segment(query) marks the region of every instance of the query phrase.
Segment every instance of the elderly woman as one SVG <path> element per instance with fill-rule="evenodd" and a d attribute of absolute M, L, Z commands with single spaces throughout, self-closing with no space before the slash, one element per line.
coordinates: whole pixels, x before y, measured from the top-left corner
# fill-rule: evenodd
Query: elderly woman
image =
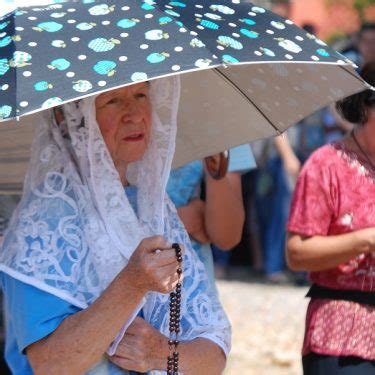
<path fill-rule="evenodd" d="M 13 217 L 4 241 L 0 267 L 5 300 L 7 336 L 6 345 L 6 359 L 14 374 L 83 374 L 116 374 L 131 371 L 155 373 L 167 369 L 169 316 L 169 292 L 175 289 L 178 279 L 178 264 L 172 243 L 180 243 L 184 250 L 179 353 L 179 371 L 188 374 L 219 374 L 225 366 L 225 358 L 230 348 L 230 326 L 213 289 L 208 282 L 204 266 L 193 251 L 187 234 L 165 190 L 174 150 L 179 93 L 179 80 L 174 77 L 120 88 L 62 106 L 59 111 L 49 111 L 40 125 L 33 147 L 30 167 L 26 178 L 23 197 Z"/>
<path fill-rule="evenodd" d="M 375 91 L 367 90 L 342 100 L 337 106 L 347 121 L 358 124 L 352 132 L 341 141 L 324 146 L 316 151 L 306 163 L 299 178 L 293 200 L 288 229 L 287 254 L 290 267 L 295 270 L 309 270 L 313 285 L 308 294 L 311 299 L 307 312 L 305 336 L 303 348 L 304 375 L 343 374 L 375 374 L 375 190 Z M 375 63 L 365 65 L 361 76 L 371 85 L 375 85 Z"/>

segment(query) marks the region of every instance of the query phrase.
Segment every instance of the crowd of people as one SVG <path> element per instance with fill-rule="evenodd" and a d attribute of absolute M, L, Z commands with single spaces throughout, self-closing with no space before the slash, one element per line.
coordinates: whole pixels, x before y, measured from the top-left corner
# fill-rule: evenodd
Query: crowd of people
<path fill-rule="evenodd" d="M 49 373 L 130 374 L 168 370 L 167 374 L 217 374 L 223 371 L 230 346 L 230 324 L 219 301 L 215 283 L 215 273 L 221 277 L 230 263 L 231 250 L 242 240 L 251 256 L 251 265 L 271 283 L 288 282 L 287 265 L 298 276 L 310 274 L 309 304 L 302 355 L 305 374 L 373 374 L 375 370 L 375 323 L 374 300 L 375 264 L 375 98 L 374 91 L 366 90 L 318 112 L 297 124 L 283 136 L 230 149 L 228 173 L 216 174 L 227 157 L 221 154 L 194 162 L 172 171 L 168 154 L 175 132 L 179 83 L 176 77 L 116 89 L 50 110 L 38 128 L 23 195 L 8 227 L 0 257 L 0 279 L 4 296 L 7 364 L 15 374 Z M 358 71 L 370 85 L 375 86 L 375 24 L 365 24 L 359 32 L 357 47 L 349 50 L 357 56 Z M 164 93 L 162 104 L 157 101 L 161 89 Z M 42 157 L 47 148 L 50 152 L 48 160 Z M 175 309 L 169 321 L 168 308 Z M 169 293 L 176 303 L 169 305 Z M 140 141 L 129 141 L 136 134 Z M 183 250 L 176 251 L 176 242 Z"/>
<path fill-rule="evenodd" d="M 291 128 L 282 136 L 270 139 L 253 142 L 251 146 L 256 162 L 256 168 L 243 176 L 244 203 L 246 208 L 246 222 L 241 244 L 235 249 L 232 258 L 227 256 L 225 266 L 238 264 L 245 260 L 256 272 L 260 271 L 266 281 L 273 283 L 295 283 L 305 285 L 307 281 L 306 274 L 302 272 L 290 272 L 285 261 L 285 249 L 286 225 L 288 218 L 292 194 L 301 169 L 305 162 L 315 150 L 322 146 L 342 139 L 353 127 L 353 123 L 342 117 L 333 105 L 316 112 Z M 348 53 L 348 57 L 354 58 L 359 73 L 363 66 L 375 61 L 375 23 L 364 23 L 356 37 L 356 44 L 345 47 L 343 53 Z M 223 276 L 223 262 L 219 258 L 218 267 L 218 275 Z M 315 31 L 310 24 L 307 28 Z"/>

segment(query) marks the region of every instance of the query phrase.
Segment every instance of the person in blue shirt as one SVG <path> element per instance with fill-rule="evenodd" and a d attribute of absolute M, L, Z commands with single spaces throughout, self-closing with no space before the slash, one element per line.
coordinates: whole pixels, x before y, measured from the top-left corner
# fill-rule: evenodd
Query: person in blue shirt
<path fill-rule="evenodd" d="M 216 245 L 216 253 L 223 257 L 223 251 L 232 249 L 241 239 L 245 217 L 241 185 L 241 174 L 256 167 L 250 146 L 246 144 L 231 149 L 229 155 L 228 173 L 222 179 L 216 179 L 212 177 L 205 167 L 203 161 L 199 160 L 189 163 L 179 168 L 172 170 L 167 187 L 167 192 L 177 208 L 178 213 L 188 232 L 194 249 L 206 267 L 210 280 L 214 285 L 214 263 L 210 243 Z M 201 189 L 203 179 L 205 188 L 204 194 L 205 200 L 201 199 L 202 194 Z M 229 259 L 225 256 L 222 262 L 226 263 Z"/>

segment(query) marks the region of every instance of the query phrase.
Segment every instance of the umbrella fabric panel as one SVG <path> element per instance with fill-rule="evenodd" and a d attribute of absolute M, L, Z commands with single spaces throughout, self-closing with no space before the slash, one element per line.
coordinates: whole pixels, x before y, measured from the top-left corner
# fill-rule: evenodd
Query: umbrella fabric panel
<path fill-rule="evenodd" d="M 283 132 L 289 127 L 321 108 L 342 98 L 363 90 L 365 88 L 363 82 L 357 75 L 353 68 L 346 66 L 340 66 L 321 64 L 291 63 L 277 64 L 264 63 L 250 66 L 238 65 L 230 69 L 219 69 L 232 84 L 237 87 L 262 114 L 267 121 L 279 132 Z"/>
<path fill-rule="evenodd" d="M 140 1 L 130 0 L 125 3 L 120 1 L 111 1 L 103 3 L 70 2 L 43 7 L 20 8 L 9 16 L 0 20 L 0 94 L 0 119 L 6 119 L 111 88 L 139 81 L 195 69 L 204 69 L 222 64 L 231 64 L 239 62 L 282 61 L 297 61 L 334 63 L 344 58 L 330 49 L 322 42 L 274 14 L 244 2 L 232 3 L 225 1 L 206 2 L 202 1 Z"/>
<path fill-rule="evenodd" d="M 284 64 L 282 69 L 272 64 L 265 63 L 247 66 L 243 65 L 223 70 L 230 80 L 234 80 L 248 97 L 239 94 L 238 89 L 223 79 L 215 70 L 201 71 L 182 75 L 182 88 L 181 103 L 178 116 L 178 125 L 176 147 L 173 163 L 175 168 L 192 160 L 196 160 L 234 146 L 277 134 L 313 111 L 343 95 L 348 95 L 363 89 L 363 84 L 354 73 L 332 65 Z M 34 130 L 39 118 L 40 114 L 22 117 L 22 122 L 10 121 L 0 125 L 0 193 L 21 188 L 28 161 L 30 146 Z M 249 105 L 248 99 L 252 101 L 256 105 Z M 314 80 L 315 86 L 311 86 L 310 80 Z M 297 80 L 302 75 L 305 80 Z M 274 121 L 273 126 L 268 120 Z M 286 88 L 291 87 L 291 92 Z"/>
<path fill-rule="evenodd" d="M 262 64 L 240 65 L 226 69 L 219 68 L 228 80 L 224 80 L 215 70 L 191 73 L 183 76 L 181 102 L 178 119 L 178 125 L 174 166 L 182 165 L 186 162 L 204 157 L 241 144 L 279 134 L 308 115 L 342 97 L 364 90 L 364 84 L 353 71 L 346 67 L 341 68 L 334 65 L 312 65 L 304 63 L 276 64 L 264 63 Z"/>

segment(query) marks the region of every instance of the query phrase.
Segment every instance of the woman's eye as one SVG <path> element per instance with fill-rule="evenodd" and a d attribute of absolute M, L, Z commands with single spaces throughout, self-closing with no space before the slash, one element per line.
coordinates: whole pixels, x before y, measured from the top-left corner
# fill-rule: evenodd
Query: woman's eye
<path fill-rule="evenodd" d="M 105 103 L 108 104 L 117 104 L 119 102 L 119 98 L 113 98 L 109 100 Z"/>
<path fill-rule="evenodd" d="M 138 98 L 146 98 L 149 96 L 145 93 L 139 93 L 135 96 Z"/>

